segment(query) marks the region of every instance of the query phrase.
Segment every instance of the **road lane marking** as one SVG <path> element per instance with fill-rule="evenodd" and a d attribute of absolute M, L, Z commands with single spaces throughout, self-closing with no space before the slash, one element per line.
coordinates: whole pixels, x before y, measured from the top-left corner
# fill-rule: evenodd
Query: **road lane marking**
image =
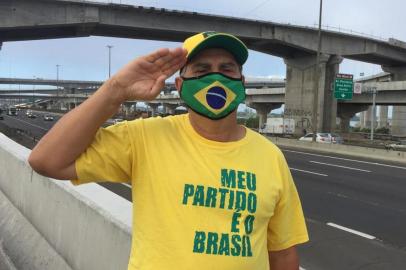
<path fill-rule="evenodd" d="M 370 171 L 361 169 L 350 167 L 339 165 L 334 164 L 326 163 L 315 161 L 309 161 L 309 162 L 318 164 L 322 164 L 323 165 L 336 167 L 343 168 L 347 169 L 360 171 L 367 172 L 372 172 Z"/>
<path fill-rule="evenodd" d="M 130 185 L 125 183 L 121 183 L 124 185 L 130 188 L 131 190 L 132 186 Z"/>
<path fill-rule="evenodd" d="M 301 267 L 299 267 L 299 270 L 307 270 L 305 268 Z"/>
<path fill-rule="evenodd" d="M 22 122 L 29 125 L 39 128 L 43 130 L 48 131 L 48 129 L 46 129 L 40 126 L 27 122 L 17 118 L 10 117 L 10 118 L 15 120 L 18 121 Z"/>
<path fill-rule="evenodd" d="M 392 165 L 385 164 L 374 162 L 363 161 L 351 159 L 345 158 L 336 157 L 332 156 L 322 155 L 312 153 L 308 153 L 299 151 L 289 150 L 283 150 L 283 151 L 296 153 L 309 155 L 321 157 L 336 159 L 341 160 L 356 162 L 361 163 L 375 165 L 388 167 L 401 169 L 406 170 L 406 167 L 404 167 Z"/>
<path fill-rule="evenodd" d="M 357 235 L 365 238 L 370 239 L 372 240 L 377 238 L 371 235 L 354 230 L 343 226 L 338 225 L 334 223 L 329 222 L 327 225 L 343 230 Z"/>
<path fill-rule="evenodd" d="M 321 176 L 323 176 L 327 177 L 329 175 L 314 172 L 303 170 L 294 168 L 290 168 L 290 170 L 292 170 L 306 173 L 313 174 Z"/>

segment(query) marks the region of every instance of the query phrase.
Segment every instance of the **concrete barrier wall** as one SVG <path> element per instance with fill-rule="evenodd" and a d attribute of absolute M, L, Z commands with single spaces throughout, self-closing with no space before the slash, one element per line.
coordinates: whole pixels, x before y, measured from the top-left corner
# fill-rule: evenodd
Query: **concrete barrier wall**
<path fill-rule="evenodd" d="M 26 264 L 32 266 L 28 268 L 19 268 L 19 253 L 8 254 L 17 269 L 53 269 L 96 270 L 127 269 L 131 243 L 131 218 L 132 204 L 126 200 L 96 184 L 91 184 L 75 187 L 69 182 L 50 179 L 36 174 L 30 167 L 26 161 L 30 150 L 14 142 L 0 133 L 0 191 L 5 197 L 0 199 L 3 202 L 7 200 L 11 203 L 32 228 L 25 228 L 18 231 L 22 234 L 26 233 L 35 234 L 30 230 L 35 230 L 49 245 L 54 250 L 53 254 L 47 254 L 47 247 L 44 243 L 43 254 L 37 254 L 36 258 L 43 257 L 37 263 L 29 255 L 24 259 Z M 7 218 L 0 213 L 0 221 L 6 219 L 7 222 L 0 222 L 3 230 L 18 213 L 8 214 Z M 26 247 L 36 247 L 20 241 L 21 252 L 31 252 Z M 3 241 L 5 253 L 11 250 Z M 50 260 L 58 254 L 59 254 L 60 260 Z M 38 239 L 26 237 L 27 241 Z M 11 209 L 11 207 L 3 207 L 3 209 Z"/>
<path fill-rule="evenodd" d="M 334 153 L 358 157 L 373 159 L 377 160 L 382 160 L 398 162 L 406 164 L 406 152 L 397 151 L 381 149 L 363 147 L 347 145 L 338 144 L 322 143 L 317 143 L 295 140 L 297 139 L 290 139 L 275 137 L 267 137 L 278 146 L 283 146 L 299 148 L 312 150 L 324 152 L 329 153 Z"/>

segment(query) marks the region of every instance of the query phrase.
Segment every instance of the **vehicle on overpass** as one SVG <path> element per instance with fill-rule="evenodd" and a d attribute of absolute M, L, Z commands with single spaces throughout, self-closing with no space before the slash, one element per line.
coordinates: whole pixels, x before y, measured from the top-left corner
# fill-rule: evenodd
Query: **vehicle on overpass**
<path fill-rule="evenodd" d="M 279 117 L 278 118 L 272 117 L 273 118 L 268 118 L 266 123 L 259 129 L 259 133 L 266 134 L 273 134 L 278 135 L 276 134 L 285 135 L 290 135 L 294 133 L 295 129 L 295 123 L 294 119 L 285 118 Z"/>
<path fill-rule="evenodd" d="M 332 143 L 332 141 L 331 137 L 329 133 L 316 133 L 316 142 L 323 143 Z M 309 141 L 311 142 L 313 138 L 313 133 L 309 133 L 304 136 L 298 139 L 301 141 Z"/>
<path fill-rule="evenodd" d="M 385 145 L 385 148 L 389 150 L 399 150 L 406 151 L 406 140 L 402 140 L 396 143 L 390 144 Z"/>

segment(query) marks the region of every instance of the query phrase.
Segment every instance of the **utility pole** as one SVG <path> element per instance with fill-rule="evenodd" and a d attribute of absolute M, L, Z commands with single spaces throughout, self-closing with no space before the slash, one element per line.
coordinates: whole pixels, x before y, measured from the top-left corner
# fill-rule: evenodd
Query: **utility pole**
<path fill-rule="evenodd" d="M 109 76 L 108 76 L 110 79 L 111 75 L 111 49 L 114 47 L 111 45 L 107 45 L 106 47 L 108 48 L 109 52 L 109 74 L 108 72 Z"/>
<path fill-rule="evenodd" d="M 322 0 L 320 0 L 319 17 L 318 39 L 318 46 L 316 62 L 315 79 L 315 84 L 313 102 L 312 126 L 313 137 L 311 141 L 316 142 L 316 136 L 318 128 L 318 104 L 319 87 L 320 73 L 319 68 L 320 62 L 321 40 L 321 33 L 322 11 Z"/>
<path fill-rule="evenodd" d="M 57 87 L 57 97 L 59 97 L 59 69 L 60 65 L 58 63 L 56 66 L 56 73 Z"/>
<path fill-rule="evenodd" d="M 376 99 L 377 89 L 376 87 L 372 87 L 373 100 L 372 102 L 371 119 L 371 141 L 373 141 L 374 137 L 374 130 L 375 124 L 376 110 L 375 101 Z"/>

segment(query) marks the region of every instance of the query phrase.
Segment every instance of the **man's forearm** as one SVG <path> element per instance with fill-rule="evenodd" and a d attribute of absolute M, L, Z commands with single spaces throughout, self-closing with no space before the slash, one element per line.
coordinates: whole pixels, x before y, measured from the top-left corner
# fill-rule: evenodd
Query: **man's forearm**
<path fill-rule="evenodd" d="M 270 270 L 299 270 L 299 259 L 296 248 L 295 246 L 284 250 L 272 252 L 273 251 L 269 252 Z"/>
<path fill-rule="evenodd" d="M 52 171 L 60 170 L 73 163 L 78 157 L 91 143 L 95 134 L 100 126 L 109 118 L 114 115 L 123 100 L 118 92 L 114 87 L 114 80 L 109 80 L 102 85 L 93 95 L 79 106 L 62 117 L 40 141 L 33 150 L 29 158 L 30 165 L 37 171 L 42 172 L 51 176 L 53 175 Z"/>

